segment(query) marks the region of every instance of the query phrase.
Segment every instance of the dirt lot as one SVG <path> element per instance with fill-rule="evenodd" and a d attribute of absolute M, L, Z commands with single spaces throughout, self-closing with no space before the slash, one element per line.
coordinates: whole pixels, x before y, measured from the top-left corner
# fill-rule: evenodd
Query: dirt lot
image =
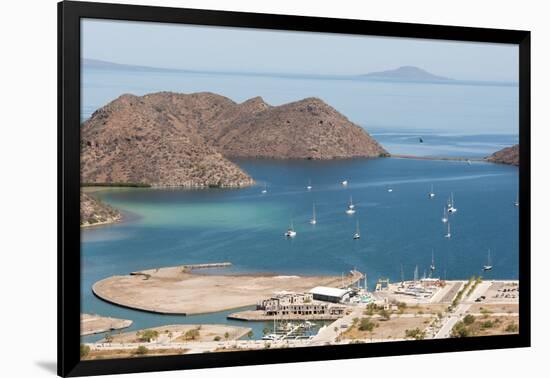
<path fill-rule="evenodd" d="M 339 287 L 343 284 L 340 276 L 294 276 L 272 275 L 213 275 L 189 273 L 181 267 L 171 267 L 143 271 L 138 274 L 123 276 L 114 276 L 100 281 L 94 284 L 92 289 L 97 296 L 109 302 L 128 307 L 152 312 L 168 314 L 193 314 L 215 312 L 257 304 L 262 299 L 281 291 L 291 291 L 300 292 L 307 291 L 316 286 L 326 286 Z M 358 274 L 354 276 L 348 275 L 344 280 L 349 283 L 360 278 Z"/>
<path fill-rule="evenodd" d="M 519 313 L 519 304 L 473 304 L 468 311 L 468 313 L 481 313 L 485 310 L 491 313 Z"/>
<path fill-rule="evenodd" d="M 121 329 L 129 327 L 133 322 L 130 320 L 120 319 L 108 317 L 103 317 L 98 315 L 88 314 L 82 313 L 81 316 L 81 336 L 105 332 L 113 330 Z"/>
<path fill-rule="evenodd" d="M 153 349 L 147 350 L 146 354 L 138 354 L 137 349 L 135 350 L 120 349 L 116 350 L 94 350 L 90 351 L 88 355 L 82 358 L 84 360 L 116 359 L 125 358 L 138 358 L 155 356 L 168 355 L 179 355 L 184 354 L 189 350 L 185 349 L 171 349 Z"/>
<path fill-rule="evenodd" d="M 496 335 L 513 334 L 519 332 L 519 327 L 518 318 L 513 316 L 488 316 L 486 317 L 477 317 L 473 323 L 467 327 L 469 331 L 469 336 L 487 336 Z"/>
<path fill-rule="evenodd" d="M 224 341 L 227 332 L 227 340 L 236 340 L 246 335 L 251 329 L 249 328 L 232 326 L 221 324 L 183 324 L 179 325 L 169 325 L 151 328 L 146 330 L 156 332 L 159 336 L 153 341 L 176 342 L 208 341 L 212 341 L 217 337 Z M 145 342 L 136 334 L 141 331 L 135 331 L 112 336 L 112 343 L 132 343 Z M 195 330 L 192 332 L 188 331 Z"/>
<path fill-rule="evenodd" d="M 423 331 L 436 317 L 396 317 L 389 320 L 371 319 L 371 320 L 375 325 L 372 332 L 359 330 L 359 322 L 358 322 L 340 336 L 341 339 L 350 340 L 389 339 L 405 339 L 405 330 L 418 328 Z"/>

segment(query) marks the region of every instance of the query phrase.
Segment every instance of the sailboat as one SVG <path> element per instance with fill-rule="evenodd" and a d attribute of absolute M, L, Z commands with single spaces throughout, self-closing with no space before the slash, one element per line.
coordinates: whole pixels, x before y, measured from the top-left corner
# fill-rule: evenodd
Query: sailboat
<path fill-rule="evenodd" d="M 312 213 L 312 218 L 311 218 L 309 223 L 313 225 L 315 225 L 317 223 L 316 216 L 315 204 L 313 204 Z"/>
<path fill-rule="evenodd" d="M 341 183 L 342 186 L 347 186 L 348 185 L 348 181 L 347 180 L 343 180 Z"/>
<path fill-rule="evenodd" d="M 451 236 L 450 223 L 449 221 L 447 224 L 448 228 L 447 226 L 447 234 L 444 235 L 445 238 L 449 238 L 450 240 Z"/>
<path fill-rule="evenodd" d="M 352 196 L 350 196 L 350 200 L 348 205 L 348 209 L 353 209 L 355 208 L 355 204 L 354 206 L 352 199 Z"/>
<path fill-rule="evenodd" d="M 262 194 L 266 194 L 267 192 L 267 184 L 264 184 L 264 188 L 261 192 Z"/>
<path fill-rule="evenodd" d="M 519 196 L 517 196 L 515 202 L 514 201 L 514 206 L 519 207 Z"/>
<path fill-rule="evenodd" d="M 288 238 L 294 238 L 297 234 L 293 227 L 293 223 L 292 220 L 288 229 L 285 233 L 284 235 Z"/>
<path fill-rule="evenodd" d="M 433 188 L 433 183 L 431 186 L 431 189 L 429 193 L 429 197 L 430 199 L 435 197 L 434 189 Z"/>
<path fill-rule="evenodd" d="M 492 270 L 491 260 L 490 253 L 490 248 L 488 251 L 488 256 L 487 265 L 484 265 L 483 267 L 483 271 L 487 271 Z"/>
<path fill-rule="evenodd" d="M 454 207 L 454 196 L 452 192 L 451 195 L 451 196 L 448 202 L 448 206 L 447 204 L 448 209 L 448 213 L 454 213 L 458 210 Z"/>
<path fill-rule="evenodd" d="M 311 179 L 310 181 L 309 179 L 308 184 L 306 188 L 309 192 L 312 188 L 311 181 Z"/>
<path fill-rule="evenodd" d="M 360 237 L 359 225 L 359 221 L 357 219 L 356 224 L 356 231 L 354 235 L 353 236 L 353 240 L 357 240 L 360 239 L 361 235 Z"/>
<path fill-rule="evenodd" d="M 448 222 L 448 218 L 447 211 L 444 207 L 442 221 L 443 223 L 447 223 Z"/>
<path fill-rule="evenodd" d="M 393 193 L 393 188 L 389 186 L 387 188 L 387 192 L 391 193 L 392 191 Z"/>
<path fill-rule="evenodd" d="M 434 252 L 432 249 L 432 261 L 430 267 L 430 271 L 433 272 L 434 272 L 436 268 L 435 265 L 434 256 Z"/>

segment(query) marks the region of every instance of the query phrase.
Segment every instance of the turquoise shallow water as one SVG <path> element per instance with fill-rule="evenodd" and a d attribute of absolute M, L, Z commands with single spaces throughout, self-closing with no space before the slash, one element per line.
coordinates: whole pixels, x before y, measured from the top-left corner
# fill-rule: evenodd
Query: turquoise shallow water
<path fill-rule="evenodd" d="M 398 281 L 402 263 L 406 278 L 412 278 L 414 267 L 418 264 L 420 274 L 428 268 L 433 248 L 437 268 L 436 275 L 449 279 L 466 278 L 480 273 L 490 247 L 494 270 L 483 275 L 488 278 L 518 278 L 518 209 L 513 204 L 517 196 L 518 172 L 516 167 L 475 162 L 470 165 L 463 162 L 396 159 L 358 160 L 340 161 L 296 161 L 242 160 L 236 162 L 257 180 L 258 186 L 243 189 L 173 190 L 130 189 L 107 190 L 99 194 L 102 199 L 126 213 L 126 221 L 115 225 L 82 231 L 82 311 L 133 319 L 133 329 L 173 323 L 198 323 L 229 322 L 253 327 L 256 335 L 260 336 L 264 323 L 242 323 L 224 319 L 228 312 L 187 317 L 156 315 L 113 306 L 94 297 L 89 288 L 97 280 L 116 274 L 126 274 L 134 270 L 191 263 L 230 261 L 234 266 L 222 272 L 274 272 L 288 274 L 340 274 L 354 268 L 367 272 L 371 286 L 382 275 Z M 444 238 L 447 229 L 440 219 L 447 199 L 452 191 L 458 211 L 450 219 L 453 236 L 450 240 Z M 283 235 L 291 219 L 299 235 L 288 241 Z M 350 217 L 344 211 L 351 194 L 356 205 L 357 213 Z M 313 201 L 316 205 L 318 225 L 309 225 Z M 358 218 L 363 237 L 357 241 L 352 240 Z M 433 183 L 436 197 L 430 200 L 427 195 Z M 310 192 L 305 189 L 309 179 L 314 187 Z M 350 180 L 347 188 L 338 184 L 345 179 Z M 265 183 L 268 189 L 268 194 L 260 194 Z"/>

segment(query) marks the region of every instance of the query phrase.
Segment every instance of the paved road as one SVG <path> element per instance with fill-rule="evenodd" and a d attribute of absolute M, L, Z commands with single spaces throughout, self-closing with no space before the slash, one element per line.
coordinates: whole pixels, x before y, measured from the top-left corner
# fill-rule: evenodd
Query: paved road
<path fill-rule="evenodd" d="M 475 299 L 484 294 L 489 288 L 493 283 L 490 281 L 482 281 L 470 295 L 466 297 L 458 304 L 453 312 L 445 316 L 442 320 L 443 324 L 439 331 L 435 334 L 434 338 L 448 338 L 454 325 L 466 315 L 466 313 L 471 306 L 471 305 L 475 303 Z"/>
<path fill-rule="evenodd" d="M 360 318 L 365 308 L 364 306 L 359 306 L 354 308 L 350 314 L 338 319 L 329 325 L 319 331 L 310 341 L 310 345 L 323 345 L 327 343 L 334 343 L 336 339 L 340 334 L 348 329 L 353 323 L 353 318 Z"/>

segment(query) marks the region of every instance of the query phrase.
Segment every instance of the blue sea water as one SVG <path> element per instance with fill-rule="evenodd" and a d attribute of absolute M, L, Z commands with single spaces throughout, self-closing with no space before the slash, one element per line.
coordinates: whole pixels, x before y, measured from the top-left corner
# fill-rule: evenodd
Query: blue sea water
<path fill-rule="evenodd" d="M 407 278 L 411 278 L 416 264 L 421 274 L 428 269 L 433 249 L 437 268 L 436 275 L 449 279 L 462 279 L 479 274 L 491 248 L 494 271 L 483 273 L 486 278 L 518 278 L 518 208 L 513 205 L 517 194 L 518 173 L 515 167 L 476 162 L 430 161 L 392 159 L 319 162 L 315 161 L 265 161 L 242 160 L 237 163 L 255 178 L 259 185 L 244 189 L 181 190 L 116 189 L 97 192 L 104 201 L 131 215 L 128 221 L 114 225 L 82 231 L 82 311 L 133 319 L 135 328 L 178 322 L 198 322 L 225 321 L 225 313 L 185 317 L 174 317 L 143 313 L 110 305 L 94 297 L 89 288 L 94 282 L 115 274 L 126 274 L 135 270 L 192 263 L 231 261 L 233 266 L 223 272 L 274 272 L 284 274 L 342 274 L 354 268 L 367 273 L 370 286 L 381 276 L 399 281 L 401 264 Z M 452 239 L 443 238 L 447 228 L 441 221 L 444 205 L 452 192 L 458 212 L 450 216 Z M 283 235 L 291 219 L 298 234 L 296 238 L 287 240 Z M 351 195 L 358 211 L 352 217 L 344 213 Z M 318 223 L 309 225 L 313 202 L 316 206 Z M 362 235 L 361 240 L 352 240 L 356 225 L 358 219 Z M 427 197 L 432 184 L 436 193 L 434 200 Z M 255 325 L 258 335 L 264 326 L 260 323 Z M 344 179 L 350 180 L 347 188 L 339 183 Z M 310 179 L 313 187 L 310 192 L 305 189 Z M 260 194 L 265 183 L 268 194 Z"/>
<path fill-rule="evenodd" d="M 139 95 L 160 91 L 170 91 L 188 93 L 209 91 L 226 96 L 239 103 L 253 97 L 262 96 L 270 105 L 279 105 L 309 97 L 319 97 L 354 122 L 364 127 L 369 131 L 381 129 L 385 131 L 405 130 L 417 132 L 450 133 L 465 135 L 495 134 L 518 135 L 518 87 L 514 85 L 485 85 L 478 83 L 441 84 L 427 83 L 393 82 L 326 78 L 265 76 L 233 74 L 166 72 L 142 72 L 115 70 L 83 69 L 82 74 L 82 120 L 88 118 L 93 111 L 125 93 Z"/>
<path fill-rule="evenodd" d="M 91 286 L 100 279 L 137 270 L 194 263 L 230 261 L 234 266 L 217 272 L 271 272 L 285 274 L 342 274 L 354 268 L 367 273 L 370 287 L 381 276 L 398 281 L 402 265 L 407 279 L 411 277 L 417 264 L 421 273 L 429 268 L 433 249 L 437 269 L 435 274 L 446 279 L 463 279 L 479 273 L 491 248 L 494 270 L 483 274 L 489 278 L 518 278 L 518 208 L 513 205 L 518 192 L 518 172 L 516 167 L 477 162 L 466 162 L 385 158 L 376 160 L 303 161 L 236 160 L 257 182 L 256 186 L 243 189 L 176 190 L 110 189 L 96 193 L 106 202 L 125 212 L 125 221 L 114 225 L 82 230 L 82 311 L 134 320 L 131 330 L 176 323 L 229 323 L 253 327 L 256 337 L 261 336 L 264 323 L 244 323 L 225 319 L 231 311 L 186 317 L 159 315 L 122 308 L 99 300 L 91 293 Z M 125 72 L 102 70 L 84 70 L 82 77 L 82 120 L 96 109 L 124 93 L 142 94 L 163 90 L 183 92 L 210 91 L 225 95 L 239 102 L 258 95 L 275 105 L 311 96 L 320 97 L 354 121 L 365 127 L 389 151 L 396 154 L 481 157 L 517 142 L 517 86 L 498 86 L 368 82 L 198 74 Z M 458 209 L 450 218 L 452 239 L 443 238 L 447 228 L 441 221 L 444 205 L 452 192 Z M 298 234 L 295 239 L 287 240 L 282 236 L 291 220 Z M 358 212 L 350 217 L 343 212 L 351 195 Z M 314 202 L 316 206 L 318 222 L 315 226 L 308 224 Z M 358 241 L 351 240 L 358 219 L 362 236 Z M 434 200 L 426 196 L 432 184 L 436 193 Z M 350 181 L 348 188 L 339 185 L 344 178 Z M 83 340 L 96 340 L 102 337 L 96 334 Z M 305 188 L 310 179 L 313 187 L 310 192 Z M 268 194 L 260 194 L 265 183 Z"/>

